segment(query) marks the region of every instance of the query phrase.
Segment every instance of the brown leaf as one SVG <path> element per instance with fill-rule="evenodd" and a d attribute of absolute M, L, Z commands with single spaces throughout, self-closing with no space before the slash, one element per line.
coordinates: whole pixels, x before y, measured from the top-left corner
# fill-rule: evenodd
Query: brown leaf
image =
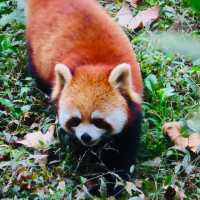
<path fill-rule="evenodd" d="M 116 17 L 118 20 L 118 22 L 121 26 L 126 27 L 132 29 L 141 28 L 145 27 L 149 25 L 154 21 L 157 19 L 158 19 L 159 15 L 160 8 L 159 6 L 155 6 L 148 9 L 140 12 L 134 17 L 133 18 L 132 13 L 130 9 L 129 8 L 128 4 L 124 2 L 122 7 L 118 13 Z"/>
<path fill-rule="evenodd" d="M 65 181 L 60 181 L 57 187 L 58 190 L 64 190 L 66 186 L 65 183 Z"/>
<path fill-rule="evenodd" d="M 166 134 L 168 135 L 172 142 L 183 150 L 184 149 L 187 147 L 192 151 L 196 153 L 199 149 L 200 143 L 200 134 L 196 133 L 191 134 L 188 138 L 183 138 L 185 137 L 181 136 L 180 130 L 181 126 L 180 123 L 176 122 L 172 122 L 170 123 L 166 123 L 163 125 L 163 129 Z"/>
<path fill-rule="evenodd" d="M 46 186 L 44 187 L 37 188 L 32 192 L 35 194 L 41 195 L 48 194 L 49 194 L 49 191 L 48 186 Z"/>
<path fill-rule="evenodd" d="M 116 17 L 117 20 L 119 25 L 124 26 L 128 26 L 128 25 L 131 21 L 133 18 L 131 11 L 129 8 L 128 4 L 127 3 L 123 3 L 122 7 L 117 14 Z"/>
<path fill-rule="evenodd" d="M 135 186 L 138 188 L 142 188 L 143 182 L 142 180 L 138 179 L 137 178 L 134 182 Z"/>
<path fill-rule="evenodd" d="M 180 136 L 180 128 L 181 128 L 179 123 L 177 122 L 168 122 L 170 123 L 166 123 L 163 125 L 163 129 L 166 134 L 167 132 L 167 134 L 170 138 L 172 141 L 176 140 L 176 138 Z"/>
<path fill-rule="evenodd" d="M 187 197 L 186 196 L 183 190 L 181 190 L 178 186 L 174 186 L 176 192 L 176 196 L 177 196 L 179 200 L 183 200 Z"/>
<path fill-rule="evenodd" d="M 180 123 L 176 122 L 169 122 L 171 123 L 166 123 L 163 125 L 164 133 L 165 131 L 173 143 L 179 147 L 183 150 L 184 149 L 188 146 L 188 139 L 181 136 L 180 131 L 181 126 Z"/>
<path fill-rule="evenodd" d="M 32 123 L 30 129 L 35 129 L 39 127 L 39 123 Z"/>
<path fill-rule="evenodd" d="M 55 126 L 56 125 L 52 125 L 44 135 L 41 131 L 30 133 L 29 133 L 25 136 L 23 140 L 17 141 L 17 143 L 22 144 L 28 147 L 39 149 L 43 149 L 44 148 L 42 144 L 47 145 L 49 145 L 55 142 L 54 134 Z"/>
<path fill-rule="evenodd" d="M 29 173 L 31 172 L 26 171 L 22 171 L 24 172 L 19 173 L 16 179 L 18 183 L 26 180 L 31 180 L 32 178 L 32 174 Z"/>
<path fill-rule="evenodd" d="M 190 135 L 189 138 L 188 147 L 194 152 L 195 152 L 199 151 L 200 141 L 200 134 L 198 133 L 194 133 Z"/>

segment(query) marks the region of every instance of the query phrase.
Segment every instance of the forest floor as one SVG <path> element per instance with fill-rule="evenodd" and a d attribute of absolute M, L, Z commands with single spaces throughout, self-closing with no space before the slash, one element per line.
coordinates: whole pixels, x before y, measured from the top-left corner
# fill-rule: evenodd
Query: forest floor
<path fill-rule="evenodd" d="M 165 122 L 176 121 L 186 121 L 195 112 L 200 112 L 200 73 L 199 69 L 200 60 L 191 56 L 183 55 L 169 50 L 164 52 L 151 42 L 151 35 L 157 32 L 175 31 L 181 34 L 185 33 L 192 37 L 200 37 L 200 13 L 191 8 L 185 1 L 179 0 L 146 0 L 133 10 L 133 14 L 155 5 L 161 5 L 160 18 L 149 27 L 137 30 L 125 30 L 125 31 L 134 47 L 142 72 L 144 82 L 143 127 L 143 134 L 141 140 L 141 144 L 136 166 L 132 168 L 133 175 L 131 182 L 127 184 L 122 199 L 138 200 L 143 198 L 154 200 L 169 199 L 184 199 L 191 200 L 200 199 L 200 157 L 187 150 L 181 151 L 173 145 L 162 131 L 162 127 Z M 0 20 L 0 199 L 65 199 L 106 199 L 103 178 L 97 175 L 101 185 L 102 191 L 101 197 L 93 197 L 87 194 L 86 188 L 87 178 L 82 174 L 76 173 L 77 164 L 68 148 L 63 151 L 59 144 L 52 145 L 42 152 L 16 145 L 15 141 L 28 133 L 40 130 L 46 131 L 55 120 L 55 114 L 53 106 L 49 103 L 48 98 L 37 87 L 33 79 L 27 76 L 26 68 L 27 62 L 27 55 L 25 37 L 25 26 L 23 22 L 23 17 L 21 1 L 7 0 L 0 0 L 0 16 L 4 20 Z M 102 0 L 101 2 L 112 16 L 116 15 L 121 6 L 120 2 Z M 58 156 L 46 164 L 38 156 L 48 152 L 53 152 Z M 189 134 L 186 128 L 181 131 L 185 137 Z M 165 46 L 169 44 L 166 40 Z"/>

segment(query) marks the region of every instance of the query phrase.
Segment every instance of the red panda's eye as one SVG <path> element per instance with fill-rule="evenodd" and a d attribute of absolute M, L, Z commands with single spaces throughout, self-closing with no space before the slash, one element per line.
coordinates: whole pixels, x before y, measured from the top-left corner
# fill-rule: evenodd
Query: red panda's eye
<path fill-rule="evenodd" d="M 66 126 L 67 124 L 67 127 L 74 127 L 78 126 L 81 122 L 81 119 L 77 117 L 73 117 L 67 122 Z"/>
<path fill-rule="evenodd" d="M 98 128 L 102 129 L 109 130 L 112 128 L 111 125 L 102 119 L 100 118 L 94 118 L 96 119 L 92 119 L 92 123 Z"/>

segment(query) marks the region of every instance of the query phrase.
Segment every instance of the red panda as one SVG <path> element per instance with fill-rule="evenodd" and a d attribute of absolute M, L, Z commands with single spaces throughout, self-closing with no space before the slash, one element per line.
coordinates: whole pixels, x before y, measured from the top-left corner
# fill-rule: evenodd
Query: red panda
<path fill-rule="evenodd" d="M 119 150 L 117 154 L 108 151 L 103 153 L 102 159 L 110 170 L 117 170 L 127 174 L 130 167 L 134 162 L 136 150 L 138 143 L 141 120 L 141 108 L 143 88 L 140 70 L 135 54 L 127 37 L 121 29 L 111 18 L 95 0 L 27 0 L 27 25 L 26 34 L 29 53 L 30 68 L 39 82 L 39 85 L 49 91 L 52 101 L 55 102 L 58 115 L 59 123 L 66 133 L 73 134 L 84 146 L 95 146 L 106 136 L 112 138 L 113 147 Z M 119 174 L 123 177 L 121 172 Z"/>

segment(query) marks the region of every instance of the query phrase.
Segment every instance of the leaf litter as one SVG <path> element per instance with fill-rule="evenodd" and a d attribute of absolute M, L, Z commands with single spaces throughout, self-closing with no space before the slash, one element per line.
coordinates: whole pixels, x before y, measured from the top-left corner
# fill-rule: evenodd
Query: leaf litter
<path fill-rule="evenodd" d="M 20 144 L 21 144 L 27 147 L 38 149 L 44 149 L 48 147 L 50 145 L 55 143 L 56 141 L 55 136 L 54 138 L 55 125 L 51 125 L 46 133 L 44 134 L 40 131 L 29 133 L 26 135 L 25 136 L 23 140 L 18 140 L 17 143 Z"/>
<path fill-rule="evenodd" d="M 121 8 L 116 16 L 117 21 L 120 26 L 132 29 L 143 28 L 149 26 L 156 20 L 159 18 L 160 7 L 159 6 L 155 6 L 139 12 L 136 16 L 133 16 L 131 10 L 126 2 L 124 2 Z"/>
<path fill-rule="evenodd" d="M 176 145 L 182 150 L 183 150 L 188 147 L 192 152 L 197 153 L 199 152 L 200 148 L 200 134 L 198 133 L 193 133 L 187 138 L 183 137 L 181 134 L 181 123 L 179 122 L 169 122 L 164 124 L 163 127 L 164 132 L 168 135 L 172 142 Z"/>

